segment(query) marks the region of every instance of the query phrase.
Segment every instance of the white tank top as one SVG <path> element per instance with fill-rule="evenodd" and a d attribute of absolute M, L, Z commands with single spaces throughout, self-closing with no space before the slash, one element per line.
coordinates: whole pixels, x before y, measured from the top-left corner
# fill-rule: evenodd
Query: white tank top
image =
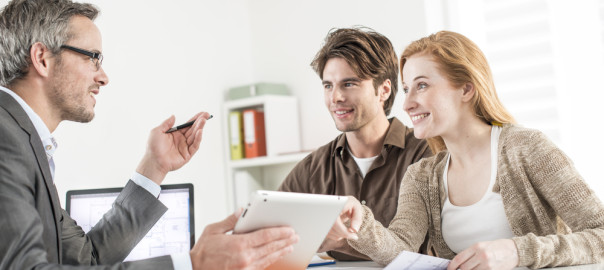
<path fill-rule="evenodd" d="M 514 236 L 506 216 L 501 195 L 492 191 L 497 174 L 498 146 L 499 136 L 501 132 L 501 127 L 493 125 L 491 133 L 491 171 L 490 182 L 487 190 L 481 199 L 477 202 L 468 206 L 455 206 L 449 201 L 448 192 L 447 174 L 450 160 L 450 154 L 447 158 L 447 161 L 443 175 L 445 191 L 447 197 L 442 210 L 442 231 L 443 237 L 446 243 L 453 252 L 459 253 L 477 242 L 490 241 L 500 239 L 510 239 Z"/>

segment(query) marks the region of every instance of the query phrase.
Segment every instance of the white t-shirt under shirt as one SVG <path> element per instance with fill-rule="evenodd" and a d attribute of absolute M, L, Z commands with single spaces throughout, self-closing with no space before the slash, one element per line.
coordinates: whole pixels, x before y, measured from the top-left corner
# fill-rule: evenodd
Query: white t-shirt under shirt
<path fill-rule="evenodd" d="M 370 167 L 377 157 L 377 156 L 372 157 L 368 158 L 359 158 L 353 155 L 351 151 L 347 148 L 348 151 L 353 158 L 360 170 L 363 178 L 364 179 Z"/>
<path fill-rule="evenodd" d="M 449 201 L 447 175 L 450 158 L 450 154 L 447 158 L 447 162 L 444 171 L 443 176 L 445 191 L 447 197 L 442 210 L 442 234 L 446 243 L 453 252 L 459 253 L 476 243 L 486 241 L 491 241 L 501 239 L 510 239 L 514 236 L 506 216 L 501 195 L 492 191 L 497 174 L 498 148 L 498 142 L 501 131 L 501 127 L 493 125 L 491 132 L 491 171 L 490 182 L 487 190 L 481 199 L 477 202 L 468 206 L 455 206 Z"/>

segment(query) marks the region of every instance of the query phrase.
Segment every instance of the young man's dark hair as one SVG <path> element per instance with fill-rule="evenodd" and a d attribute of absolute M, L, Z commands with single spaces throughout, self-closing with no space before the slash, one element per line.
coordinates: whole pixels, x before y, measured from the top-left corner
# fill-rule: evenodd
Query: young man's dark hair
<path fill-rule="evenodd" d="M 329 59 L 338 57 L 344 59 L 361 79 L 372 79 L 377 94 L 377 90 L 378 86 L 388 79 L 391 81 L 391 95 L 384 103 L 384 112 L 387 117 L 390 113 L 398 88 L 398 60 L 391 43 L 388 38 L 368 28 L 363 28 L 350 28 L 334 29 L 329 33 L 325 39 L 325 43 L 316 55 L 311 65 L 315 72 L 323 79 L 323 72 L 326 64 Z"/>

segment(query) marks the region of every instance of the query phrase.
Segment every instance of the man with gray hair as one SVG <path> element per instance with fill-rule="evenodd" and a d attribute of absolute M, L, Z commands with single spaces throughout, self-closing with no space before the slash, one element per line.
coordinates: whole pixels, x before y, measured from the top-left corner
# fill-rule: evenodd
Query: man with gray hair
<path fill-rule="evenodd" d="M 116 200 L 111 209 L 87 235 L 61 207 L 55 185 L 53 155 L 57 145 L 51 134 L 63 120 L 89 122 L 94 118 L 95 98 L 101 87 L 107 85 L 108 78 L 102 67 L 103 58 L 100 32 L 93 22 L 99 10 L 92 5 L 64 0 L 13 0 L 0 11 L 0 214 L 0 269 L 64 269 L 71 269 L 263 269 L 290 251 L 298 238 L 291 228 L 285 227 L 260 230 L 249 234 L 233 235 L 225 234 L 234 227 L 239 214 L 233 214 L 223 221 L 207 226 L 191 252 L 125 263 L 121 262 L 167 209 L 158 199 L 161 184 L 168 172 L 179 169 L 187 163 L 197 151 L 201 142 L 202 129 L 210 115 L 206 112 L 199 113 L 192 118 L 196 122 L 193 126 L 170 133 L 165 132 L 174 125 L 174 117 L 169 118 L 151 131 L 146 152 L 134 174 Z"/>

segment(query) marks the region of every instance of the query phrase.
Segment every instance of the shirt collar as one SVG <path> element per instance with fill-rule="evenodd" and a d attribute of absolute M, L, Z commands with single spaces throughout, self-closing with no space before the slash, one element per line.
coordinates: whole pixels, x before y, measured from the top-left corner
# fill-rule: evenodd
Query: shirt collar
<path fill-rule="evenodd" d="M 384 145 L 392 145 L 404 149 L 406 144 L 406 137 L 408 129 L 402 122 L 395 117 L 390 118 L 390 126 L 387 132 L 386 137 L 384 141 Z"/>
<path fill-rule="evenodd" d="M 407 133 L 407 127 L 399 120 L 395 116 L 389 119 L 390 124 L 385 137 L 383 144 L 385 148 L 388 144 L 403 149 L 405 148 L 405 140 Z M 345 133 L 342 133 L 337 139 L 335 154 L 336 153 L 342 156 L 343 151 L 347 145 Z"/>
<path fill-rule="evenodd" d="M 51 133 L 46 125 L 38 115 L 33 110 L 21 97 L 11 90 L 4 87 L 0 86 L 0 90 L 5 92 L 13 97 L 21 106 L 26 113 L 33 124 L 37 132 L 40 137 L 48 158 L 52 157 L 58 145 L 57 144 Z"/>

